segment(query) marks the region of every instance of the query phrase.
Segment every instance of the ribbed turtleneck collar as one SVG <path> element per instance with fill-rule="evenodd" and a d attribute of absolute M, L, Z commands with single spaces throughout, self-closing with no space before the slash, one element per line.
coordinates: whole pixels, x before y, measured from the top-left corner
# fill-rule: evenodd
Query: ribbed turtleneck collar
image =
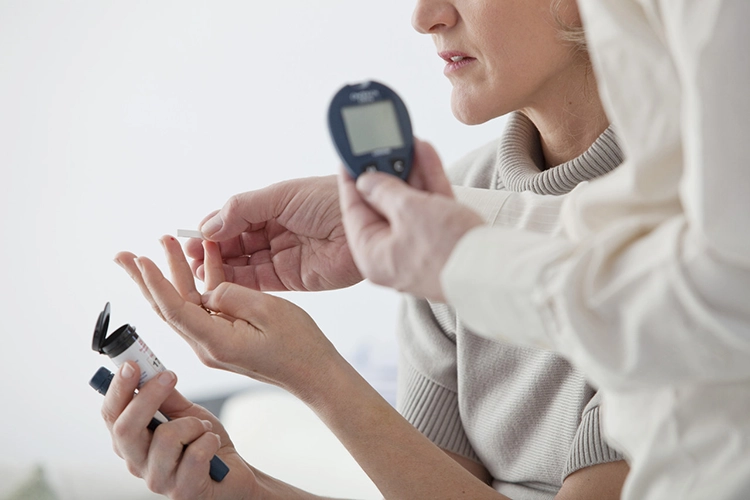
<path fill-rule="evenodd" d="M 623 161 L 624 156 L 617 142 L 616 136 L 611 126 L 600 135 L 588 150 L 579 156 L 565 163 L 545 170 L 539 134 L 535 126 L 526 116 L 518 111 L 510 115 L 506 130 L 500 142 L 498 153 L 498 170 L 497 187 L 513 191 L 531 191 L 539 194 L 558 195 L 568 193 L 580 182 L 590 180 L 611 171 Z"/>

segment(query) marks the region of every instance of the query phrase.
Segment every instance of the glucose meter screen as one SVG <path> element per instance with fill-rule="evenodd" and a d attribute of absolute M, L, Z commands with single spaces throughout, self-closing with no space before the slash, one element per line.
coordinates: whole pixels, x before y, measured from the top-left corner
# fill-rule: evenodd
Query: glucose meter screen
<path fill-rule="evenodd" d="M 344 107 L 341 111 L 345 127 L 353 154 L 357 156 L 380 149 L 390 149 L 404 147 L 404 142 L 401 135 L 394 105 L 391 101 L 385 100 L 364 105 Z"/>

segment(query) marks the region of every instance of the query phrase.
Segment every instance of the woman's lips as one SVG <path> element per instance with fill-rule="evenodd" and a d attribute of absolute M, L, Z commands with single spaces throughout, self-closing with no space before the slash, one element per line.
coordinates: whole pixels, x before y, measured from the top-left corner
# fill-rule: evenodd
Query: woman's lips
<path fill-rule="evenodd" d="M 459 70 L 476 61 L 476 59 L 464 53 L 456 51 L 445 51 L 438 54 L 446 63 L 444 74 L 452 73 Z"/>

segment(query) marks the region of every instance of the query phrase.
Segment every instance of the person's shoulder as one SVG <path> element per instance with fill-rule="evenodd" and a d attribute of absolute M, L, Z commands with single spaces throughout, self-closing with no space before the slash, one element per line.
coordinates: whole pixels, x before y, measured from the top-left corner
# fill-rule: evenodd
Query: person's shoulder
<path fill-rule="evenodd" d="M 486 143 L 482 146 L 475 149 L 451 165 L 446 171 L 451 184 L 489 189 L 495 187 L 497 157 L 500 140 L 499 138 Z"/>

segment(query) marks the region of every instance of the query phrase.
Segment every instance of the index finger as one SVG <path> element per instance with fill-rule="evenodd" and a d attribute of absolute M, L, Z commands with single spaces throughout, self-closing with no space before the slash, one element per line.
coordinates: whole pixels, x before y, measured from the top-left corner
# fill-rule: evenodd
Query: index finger
<path fill-rule="evenodd" d="M 219 248 L 217 244 L 207 240 L 203 242 L 206 257 L 204 264 L 204 268 L 206 291 L 214 290 L 218 285 L 226 280 L 224 269 Z M 198 297 L 198 302 L 200 302 L 200 297 Z"/>
<path fill-rule="evenodd" d="M 225 204 L 219 212 L 205 219 L 199 226 L 205 237 L 213 241 L 225 241 L 233 238 L 244 232 L 251 232 L 263 226 L 266 222 L 278 216 L 283 210 L 287 203 L 287 195 L 273 185 L 262 189 L 233 195 Z"/>
<path fill-rule="evenodd" d="M 138 365 L 134 363 L 125 362 L 117 371 L 111 382 L 105 395 L 101 411 L 104 420 L 110 431 L 114 423 L 134 397 L 134 393 L 137 388 L 139 379 L 140 371 Z M 130 374 L 130 376 L 123 377 L 123 371 Z"/>
<path fill-rule="evenodd" d="M 193 273 L 182 251 L 182 247 L 174 237 L 165 234 L 160 240 L 165 250 L 172 278 L 173 285 L 185 300 L 196 304 L 200 304 L 200 294 L 196 288 Z"/>
<path fill-rule="evenodd" d="M 204 336 L 221 335 L 217 330 L 218 321 L 222 321 L 229 326 L 229 322 L 215 315 L 210 315 L 199 305 L 185 301 L 175 288 L 163 275 L 156 265 L 146 257 L 140 257 L 136 260 L 145 284 L 164 318 L 176 332 L 189 342 L 194 349 L 202 344 Z"/>

